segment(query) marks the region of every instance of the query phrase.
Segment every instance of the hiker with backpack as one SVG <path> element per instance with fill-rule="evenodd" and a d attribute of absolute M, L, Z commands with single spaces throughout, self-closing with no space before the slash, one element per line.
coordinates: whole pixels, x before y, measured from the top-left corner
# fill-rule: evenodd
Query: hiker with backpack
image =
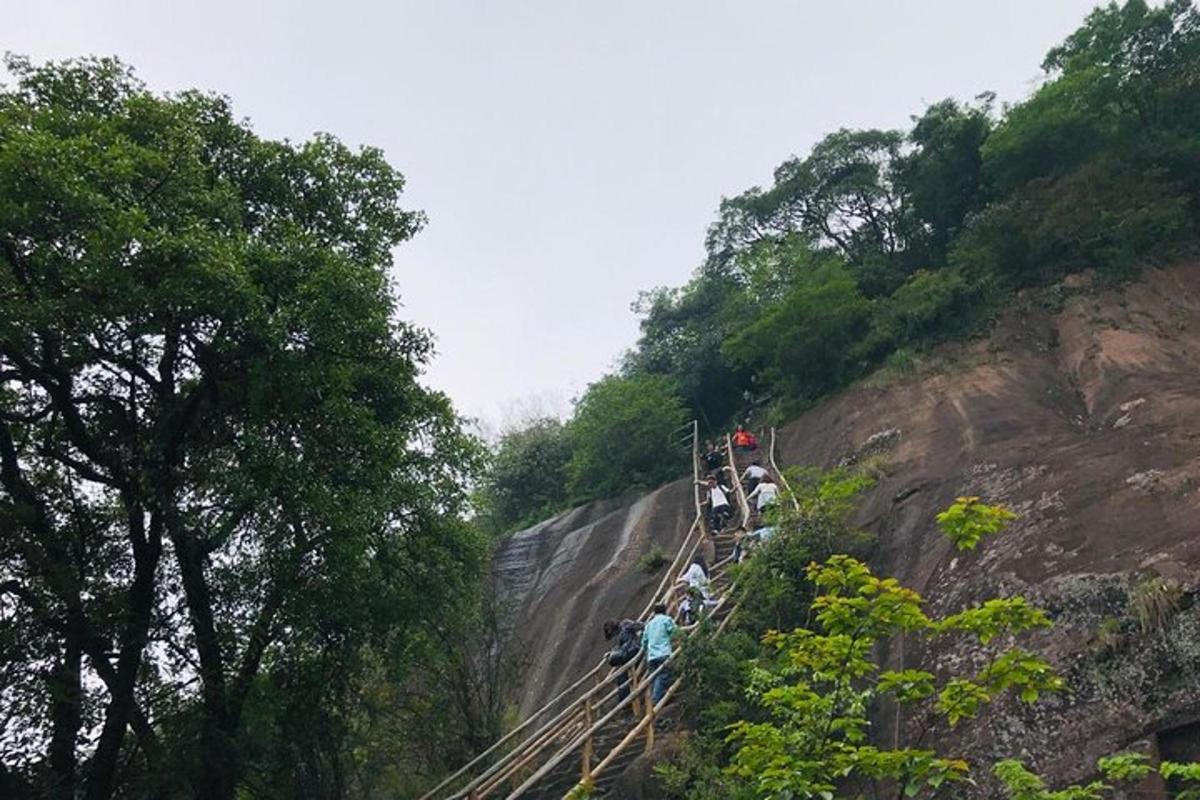
<path fill-rule="evenodd" d="M 619 622 L 613 618 L 603 623 L 603 633 L 606 641 L 616 640 L 607 657 L 609 666 L 618 669 L 633 660 L 638 653 L 644 626 L 640 622 L 630 619 L 624 619 Z M 618 672 L 616 678 L 618 703 L 629 695 L 629 668 Z"/>

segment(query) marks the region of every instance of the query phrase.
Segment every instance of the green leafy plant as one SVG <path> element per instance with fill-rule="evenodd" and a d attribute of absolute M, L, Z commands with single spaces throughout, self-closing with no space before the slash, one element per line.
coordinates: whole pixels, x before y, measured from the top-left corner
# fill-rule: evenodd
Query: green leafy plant
<path fill-rule="evenodd" d="M 586 800 L 593 797 L 595 792 L 594 783 L 590 780 L 583 780 L 575 786 L 564 796 L 564 800 Z"/>
<path fill-rule="evenodd" d="M 1123 791 L 1156 771 L 1175 788 L 1169 795 L 1176 800 L 1197 800 L 1200 796 L 1200 764 L 1194 763 L 1161 762 L 1156 769 L 1144 753 L 1120 753 L 1100 758 L 1097 763 L 1097 770 L 1104 779 L 1069 786 L 1058 790 L 1049 790 L 1041 778 L 1027 769 L 1020 760 L 1006 759 L 994 765 L 992 772 L 1002 783 L 1010 800 L 1098 800 L 1126 796 Z"/>
<path fill-rule="evenodd" d="M 842 469 L 825 472 L 807 469 L 793 469 L 787 473 L 790 490 L 781 491 L 778 502 L 766 513 L 766 524 L 774 526 L 777 534 L 765 543 L 755 546 L 752 557 L 736 567 L 736 583 L 742 620 L 760 634 L 768 627 L 786 629 L 803 623 L 813 596 L 813 588 L 807 579 L 807 569 L 812 562 L 822 560 L 837 552 L 863 553 L 872 541 L 871 536 L 853 524 L 850 518 L 860 494 L 874 483 L 874 479 L 858 472 Z"/>
<path fill-rule="evenodd" d="M 567 469 L 570 494 L 575 501 L 613 495 L 629 489 L 650 486 L 679 476 L 685 462 L 685 450 L 679 446 L 677 438 L 687 421 L 687 413 L 671 381 L 660 376 L 638 375 L 630 377 L 608 376 L 590 385 L 578 401 L 572 418 L 566 427 L 571 456 Z"/>
<path fill-rule="evenodd" d="M 778 656 L 752 669 L 748 693 L 767 714 L 767 721 L 741 721 L 733 725 L 728 738 L 735 751 L 727 773 L 752 788 L 755 797 L 831 795 L 840 786 L 857 786 L 859 791 L 879 780 L 895 781 L 907 796 L 930 796 L 944 785 L 968 780 L 969 768 L 964 760 L 940 755 L 920 737 L 909 746 L 886 750 L 868 743 L 868 708 L 886 697 L 927 719 L 925 729 L 932 732 L 939 722 L 951 728 L 1003 694 L 1014 693 L 1022 702 L 1033 703 L 1044 693 L 1062 691 L 1063 682 L 1042 658 L 1015 647 L 993 656 L 975 675 L 939 678 L 924 669 L 882 670 L 872 661 L 877 643 L 899 634 L 933 636 L 964 635 L 982 644 L 1001 633 L 1016 633 L 1049 625 L 1045 615 L 1018 598 L 996 601 L 939 620 L 926 616 L 919 595 L 890 578 L 878 578 L 862 563 L 848 556 L 836 555 L 809 568 L 808 578 L 821 593 L 812 604 L 816 627 L 766 635 L 764 641 Z"/>
<path fill-rule="evenodd" d="M 655 545 L 650 551 L 642 555 L 638 560 L 637 565 L 640 570 L 648 574 L 652 574 L 659 571 L 664 567 L 671 563 L 671 559 L 665 551 L 660 547 Z"/>
<path fill-rule="evenodd" d="M 950 538 L 959 550 L 974 549 L 985 536 L 997 533 L 1016 517 L 1013 513 L 1001 507 L 983 504 L 978 497 L 959 497 L 948 509 L 938 514 L 936 518 L 941 531 Z"/>

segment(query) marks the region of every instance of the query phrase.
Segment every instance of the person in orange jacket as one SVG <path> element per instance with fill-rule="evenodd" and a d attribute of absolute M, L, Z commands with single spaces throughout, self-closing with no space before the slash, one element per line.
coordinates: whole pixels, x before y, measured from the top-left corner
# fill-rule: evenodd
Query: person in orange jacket
<path fill-rule="evenodd" d="M 742 426 L 738 425 L 735 432 L 732 437 L 732 443 L 735 450 L 742 451 L 752 451 L 756 449 L 758 443 L 756 437 Z"/>

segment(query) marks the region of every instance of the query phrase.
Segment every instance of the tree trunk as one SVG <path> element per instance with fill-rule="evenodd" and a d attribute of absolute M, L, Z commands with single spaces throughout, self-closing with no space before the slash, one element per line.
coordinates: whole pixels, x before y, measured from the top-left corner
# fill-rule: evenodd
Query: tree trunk
<path fill-rule="evenodd" d="M 236 726 L 230 724 L 225 659 L 216 627 L 210 591 L 204 571 L 205 554 L 186 533 L 173 524 L 170 534 L 180 572 L 200 665 L 202 710 L 203 718 L 200 742 L 199 769 L 194 778 L 194 787 L 198 800 L 233 800 L 237 770 L 236 755 L 233 745 L 233 730 Z"/>
<path fill-rule="evenodd" d="M 98 744 L 90 765 L 86 795 L 87 800 L 109 800 L 114 791 L 117 766 L 125 734 L 134 712 L 135 701 L 134 690 L 148 636 L 155 596 L 155 576 L 162 547 L 157 532 L 152 532 L 149 539 L 134 545 L 135 569 L 133 582 L 127 594 L 128 604 L 125 623 L 122 628 L 114 681 L 109 687 L 110 699 L 105 712 L 105 719 Z"/>
<path fill-rule="evenodd" d="M 78 632 L 70 630 L 64 643 L 62 656 L 49 679 L 51 702 L 50 716 L 52 727 L 48 758 L 54 784 L 50 796 L 56 800 L 74 800 L 77 780 L 77 760 L 76 749 L 78 733 L 82 723 L 81 699 L 82 695 L 81 673 L 82 648 Z"/>

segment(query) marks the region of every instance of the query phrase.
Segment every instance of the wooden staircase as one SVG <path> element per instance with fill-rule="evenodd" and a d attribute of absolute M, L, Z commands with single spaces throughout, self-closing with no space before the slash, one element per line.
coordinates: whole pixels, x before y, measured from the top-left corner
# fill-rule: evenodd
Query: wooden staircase
<path fill-rule="evenodd" d="M 603 661 L 516 727 L 516 728 L 419 800 L 483 800 L 487 798 L 559 800 L 581 783 L 591 783 L 593 796 L 605 796 L 628 765 L 653 747 L 656 738 L 672 728 L 676 717 L 662 712 L 681 685 L 676 674 L 664 697 L 656 706 L 649 701 L 652 676 L 646 674 L 641 658 L 614 670 Z M 692 437 L 695 520 L 640 619 L 648 618 L 654 603 L 665 602 L 674 617 L 683 594 L 675 580 L 688 568 L 697 552 L 705 552 L 710 566 L 710 585 L 715 604 L 698 623 L 685 629 L 689 635 L 720 635 L 737 610 L 729 568 L 738 532 L 750 529 L 752 514 L 737 476 L 757 457 L 786 486 L 773 461 L 775 432 L 772 428 L 767 453 L 735 454 L 727 435 L 727 467 L 733 471 L 736 515 L 723 531 L 715 535 L 709 532 L 699 486 L 701 474 L 698 428 L 693 422 Z M 629 697 L 623 701 L 618 699 L 617 673 L 628 673 Z"/>

